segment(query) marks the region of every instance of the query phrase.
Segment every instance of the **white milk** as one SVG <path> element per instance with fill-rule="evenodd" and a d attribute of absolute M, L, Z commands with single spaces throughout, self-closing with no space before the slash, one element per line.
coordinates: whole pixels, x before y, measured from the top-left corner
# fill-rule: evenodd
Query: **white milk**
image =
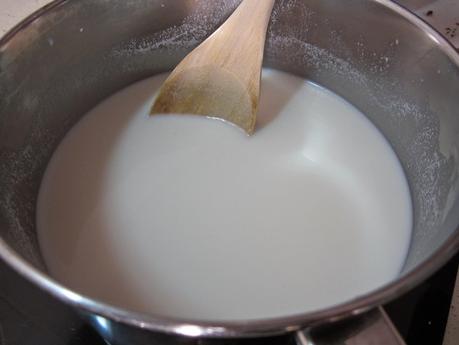
<path fill-rule="evenodd" d="M 165 316 L 197 319 L 232 320 L 274 317 L 305 312 L 341 303 L 389 282 L 399 273 L 407 252 L 411 229 L 411 203 L 406 180 L 397 158 L 383 137 L 364 115 L 336 95 L 302 79 L 273 70 L 264 70 L 258 132 L 249 138 L 240 129 L 220 121 L 194 116 L 148 116 L 153 94 L 165 79 L 165 75 L 154 77 L 133 85 L 109 98 L 87 114 L 62 142 L 48 166 L 40 192 L 37 217 L 40 243 L 50 272 L 58 281 L 88 296 L 133 310 Z"/>

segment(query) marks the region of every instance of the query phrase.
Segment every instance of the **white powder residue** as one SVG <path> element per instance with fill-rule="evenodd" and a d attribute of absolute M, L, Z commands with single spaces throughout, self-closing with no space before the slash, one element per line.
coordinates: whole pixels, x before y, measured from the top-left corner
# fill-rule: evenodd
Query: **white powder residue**
<path fill-rule="evenodd" d="M 7 221 L 7 225 L 10 230 L 6 235 L 10 243 L 14 243 L 14 248 L 19 249 L 24 258 L 33 263 L 37 267 L 43 269 L 44 265 L 41 258 L 38 254 L 38 245 L 36 241 L 36 235 L 32 233 L 35 220 L 34 216 L 35 204 L 35 199 L 30 199 L 25 197 L 27 189 L 33 188 L 34 182 L 34 175 L 44 161 L 43 155 L 37 154 L 37 150 L 31 144 L 26 146 L 22 152 L 9 152 L 3 151 L 0 155 L 0 177 L 2 181 L 0 188 L 0 211 L 3 213 L 2 218 Z"/>
<path fill-rule="evenodd" d="M 171 27 L 159 32 L 155 33 L 148 37 L 134 38 L 127 42 L 113 49 L 112 54 L 115 56 L 124 56 L 128 57 L 133 55 L 140 54 L 159 49 L 188 49 L 196 46 L 209 35 L 212 31 L 216 29 L 221 22 L 237 7 L 241 0 L 221 0 L 215 1 L 197 0 L 193 6 L 194 10 L 190 15 L 186 17 L 180 25 Z"/>
<path fill-rule="evenodd" d="M 294 37 L 276 35 L 273 33 L 268 37 L 267 56 L 272 59 L 284 59 L 283 64 L 288 65 L 295 65 L 299 66 L 310 65 L 314 71 L 314 73 L 321 72 L 324 70 L 329 71 L 341 76 L 345 76 L 351 79 L 355 82 L 362 85 L 366 85 L 366 77 L 352 66 L 349 62 L 345 61 L 334 56 L 329 51 L 300 40 Z M 285 60 L 285 51 L 294 52 L 293 54 L 289 54 L 287 60 Z"/>

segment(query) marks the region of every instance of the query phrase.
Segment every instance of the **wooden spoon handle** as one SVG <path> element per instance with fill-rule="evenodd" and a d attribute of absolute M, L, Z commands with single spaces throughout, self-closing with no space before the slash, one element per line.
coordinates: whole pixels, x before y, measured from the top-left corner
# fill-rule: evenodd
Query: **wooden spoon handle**
<path fill-rule="evenodd" d="M 218 44 L 225 44 L 219 48 L 226 58 L 221 66 L 234 73 L 240 80 L 245 81 L 256 80 L 261 69 L 263 58 L 263 54 L 267 29 L 275 0 L 244 0 L 224 25 L 214 34 L 220 38 L 212 41 Z"/>

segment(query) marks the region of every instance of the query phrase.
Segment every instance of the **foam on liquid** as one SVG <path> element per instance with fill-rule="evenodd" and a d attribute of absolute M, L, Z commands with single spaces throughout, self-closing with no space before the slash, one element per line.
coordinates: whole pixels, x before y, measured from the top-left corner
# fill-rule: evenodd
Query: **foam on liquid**
<path fill-rule="evenodd" d="M 39 195 L 37 218 L 40 245 L 50 272 L 58 281 L 88 296 L 132 310 L 164 316 L 196 319 L 235 320 L 283 316 L 318 309 L 346 301 L 389 282 L 398 275 L 407 253 L 411 230 L 411 202 L 405 177 L 396 156 L 381 134 L 359 111 L 334 94 L 302 79 L 275 70 L 264 70 L 258 132 L 250 138 L 230 124 L 195 116 L 148 116 L 153 90 L 159 88 L 166 75 L 153 77 L 126 88 L 106 100 L 87 114 L 63 140 L 48 166 Z"/>

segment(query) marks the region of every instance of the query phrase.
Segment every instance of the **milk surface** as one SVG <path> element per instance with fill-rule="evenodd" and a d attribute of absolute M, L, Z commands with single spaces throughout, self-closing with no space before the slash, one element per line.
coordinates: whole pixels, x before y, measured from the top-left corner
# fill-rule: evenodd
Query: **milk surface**
<path fill-rule="evenodd" d="M 411 230 L 411 202 L 406 180 L 396 156 L 381 134 L 358 110 L 331 92 L 297 77 L 273 70 L 264 70 L 258 130 L 249 138 L 239 129 L 222 121 L 187 115 L 148 116 L 153 90 L 157 90 L 165 79 L 163 75 L 144 80 L 117 93 L 93 109 L 70 131 L 56 151 L 46 171 L 39 195 L 37 217 L 39 240 L 50 274 L 63 284 L 83 294 L 127 309 L 162 316 L 214 320 L 242 320 L 283 316 L 311 311 L 344 302 L 389 282 L 398 275 L 407 253 Z"/>

